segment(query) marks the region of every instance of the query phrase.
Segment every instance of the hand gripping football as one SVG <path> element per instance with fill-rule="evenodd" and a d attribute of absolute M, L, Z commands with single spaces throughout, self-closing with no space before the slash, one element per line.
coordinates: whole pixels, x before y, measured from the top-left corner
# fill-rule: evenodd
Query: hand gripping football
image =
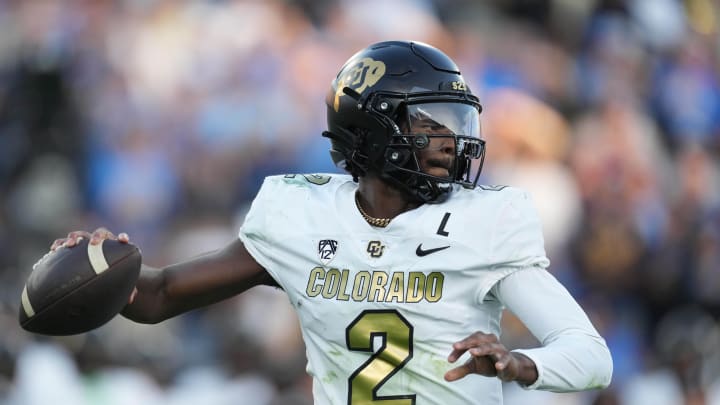
<path fill-rule="evenodd" d="M 47 254 L 35 264 L 22 292 L 19 320 L 22 327 L 31 332 L 48 335 L 70 335 L 86 332 L 105 324 L 122 310 L 127 303 L 139 276 L 141 264 L 141 254 L 138 248 L 131 244 L 108 239 L 97 245 L 91 245 L 84 239 L 71 248 L 61 247 Z"/>

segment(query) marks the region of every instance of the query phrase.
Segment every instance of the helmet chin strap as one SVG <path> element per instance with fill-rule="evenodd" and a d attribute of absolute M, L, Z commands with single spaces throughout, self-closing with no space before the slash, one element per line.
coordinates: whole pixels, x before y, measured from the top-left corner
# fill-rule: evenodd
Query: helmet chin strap
<path fill-rule="evenodd" d="M 445 183 L 447 187 L 441 186 L 432 180 L 422 177 L 421 173 L 403 172 L 402 179 L 398 178 L 387 171 L 381 171 L 380 178 L 392 186 L 398 189 L 408 196 L 411 200 L 423 203 L 440 203 L 446 200 L 449 196 L 452 189 L 451 184 Z M 398 167 L 397 171 L 402 170 Z"/>
<path fill-rule="evenodd" d="M 439 186 L 441 185 L 430 180 L 421 178 L 420 181 L 426 183 L 426 184 L 421 185 L 417 188 L 417 192 L 424 201 L 426 203 L 440 203 L 448 199 L 450 192 L 452 188 L 450 184 L 444 183 L 445 187 Z"/>

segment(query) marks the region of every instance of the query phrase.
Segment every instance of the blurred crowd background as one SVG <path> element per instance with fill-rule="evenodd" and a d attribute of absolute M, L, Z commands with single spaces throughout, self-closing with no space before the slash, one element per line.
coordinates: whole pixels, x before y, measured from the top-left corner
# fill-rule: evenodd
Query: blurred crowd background
<path fill-rule="evenodd" d="M 88 0 L 0 0 L 0 404 L 310 404 L 312 383 L 305 373 L 305 356 L 295 316 L 281 291 L 259 288 L 237 298 L 150 327 L 118 318 L 90 334 L 53 339 L 25 333 L 17 324 L 20 291 L 33 263 L 69 231 L 99 227 L 128 232 L 150 266 L 167 264 L 220 246 L 235 237 L 248 205 L 266 174 L 334 171 L 321 130 L 325 128 L 324 93 L 345 59 L 374 41 L 413 38 L 440 47 L 456 60 L 485 107 L 482 118 L 488 149 L 483 183 L 513 185 L 530 189 L 543 221 L 551 270 L 579 300 L 611 347 L 615 368 L 613 384 L 605 391 L 561 395 L 520 390 L 515 384 L 506 385 L 506 404 L 720 404 L 720 21 L 720 7 L 715 0 L 422 0 L 110 1 Z M 511 348 L 537 344 L 513 315 L 506 315 L 503 341 Z"/>

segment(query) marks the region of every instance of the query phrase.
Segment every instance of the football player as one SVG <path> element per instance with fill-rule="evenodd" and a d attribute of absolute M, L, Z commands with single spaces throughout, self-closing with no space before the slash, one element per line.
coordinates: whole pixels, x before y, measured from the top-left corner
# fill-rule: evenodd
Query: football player
<path fill-rule="evenodd" d="M 156 323 L 195 308 L 221 301 L 260 284 L 278 286 L 286 292 L 300 319 L 316 404 L 502 404 L 501 381 L 515 381 L 525 388 L 563 392 L 603 388 L 611 382 L 612 362 L 608 348 L 579 305 L 547 269 L 541 226 L 528 193 L 515 188 L 477 185 L 486 145 L 480 136 L 480 105 L 452 60 L 441 51 L 424 43 L 395 41 L 374 44 L 353 55 L 340 70 L 326 97 L 331 159 L 349 175 L 299 174 L 268 177 L 257 195 L 235 241 L 199 258 L 157 269 L 144 266 L 135 293 L 122 315 L 137 322 Z M 502 309 L 511 310 L 542 344 L 538 348 L 511 351 L 499 341 Z M 80 237 L 91 238 L 91 243 L 117 237 L 103 227 L 93 233 L 73 232 L 52 246 L 74 246 Z"/>

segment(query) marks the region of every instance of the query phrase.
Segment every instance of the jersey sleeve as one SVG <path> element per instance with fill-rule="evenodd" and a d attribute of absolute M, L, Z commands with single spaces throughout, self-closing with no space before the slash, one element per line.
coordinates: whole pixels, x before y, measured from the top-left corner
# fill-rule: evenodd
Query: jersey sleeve
<path fill-rule="evenodd" d="M 534 360 L 538 373 L 538 378 L 532 385 L 523 388 L 567 392 L 608 387 L 610 383 L 613 367 L 611 355 L 605 342 L 591 323 L 586 314 L 566 289 L 548 272 L 538 267 L 510 275 L 499 282 L 492 290 L 493 295 L 522 321 L 541 344 L 540 348 L 513 350 Z"/>
<path fill-rule="evenodd" d="M 264 181 L 249 210 L 239 231 L 239 237 L 250 254 L 275 280 L 279 282 L 276 272 L 278 265 L 277 245 L 279 246 L 276 223 L 279 217 L 283 212 L 278 205 L 278 201 L 282 200 L 281 196 L 282 190 L 282 184 L 276 177 L 268 177 Z"/>
<path fill-rule="evenodd" d="M 480 302 L 495 284 L 505 277 L 519 270 L 536 267 L 545 269 L 551 264 L 546 255 L 541 222 L 529 193 L 518 189 L 508 189 L 510 195 L 499 208 L 495 221 L 490 241 L 490 261 L 492 268 L 491 274 L 479 287 L 477 297 Z"/>
<path fill-rule="evenodd" d="M 541 222 L 529 193 L 515 189 L 516 192 L 500 210 L 492 242 L 492 259 L 498 267 L 508 267 L 519 268 L 536 266 L 546 268 L 549 264 L 544 247 L 544 240 L 542 232 Z"/>

